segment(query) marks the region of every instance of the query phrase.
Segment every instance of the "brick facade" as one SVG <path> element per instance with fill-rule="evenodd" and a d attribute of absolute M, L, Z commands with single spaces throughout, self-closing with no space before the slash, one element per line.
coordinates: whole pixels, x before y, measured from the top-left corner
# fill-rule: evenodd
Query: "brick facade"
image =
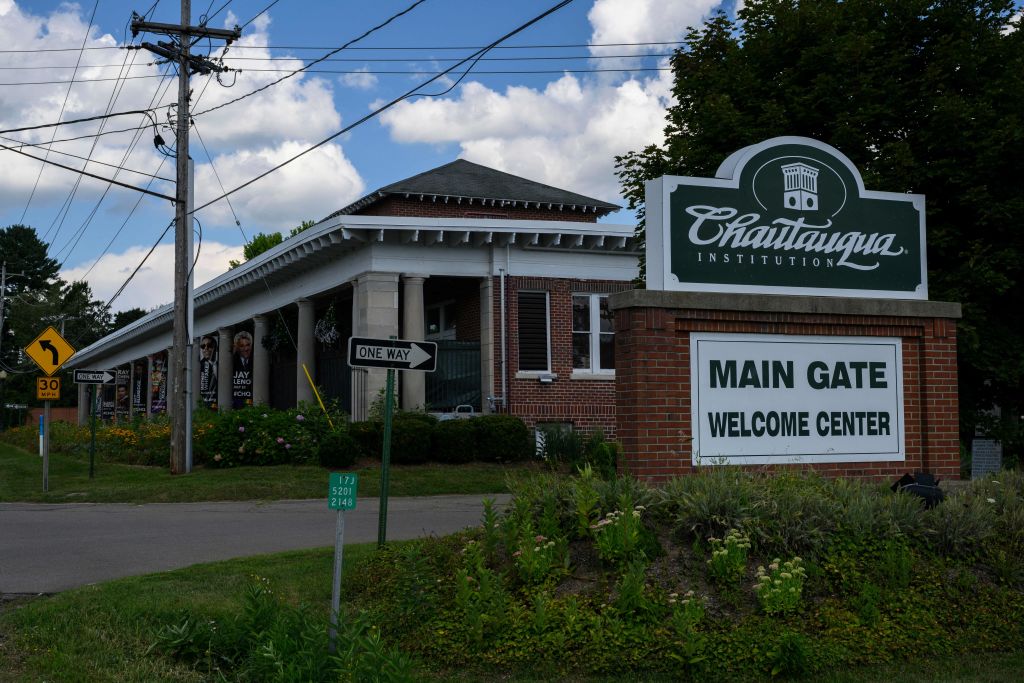
<path fill-rule="evenodd" d="M 615 378 L 601 379 L 573 377 L 572 358 L 572 294 L 609 294 L 630 289 L 633 284 L 624 282 L 555 278 L 534 278 L 513 276 L 505 278 L 506 298 L 508 412 L 523 419 L 531 429 L 540 423 L 571 423 L 576 430 L 588 433 L 600 428 L 607 438 L 614 438 L 616 430 Z M 556 376 L 552 383 L 541 383 L 536 374 L 519 373 L 518 316 L 518 293 L 522 290 L 549 292 L 551 374 Z M 495 328 L 495 392 L 501 394 L 500 277 L 494 280 L 493 316 Z"/>
<path fill-rule="evenodd" d="M 439 198 L 428 196 L 422 198 L 387 196 L 355 212 L 357 215 L 374 216 L 470 218 L 487 218 L 492 219 L 597 222 L 598 214 L 590 210 L 584 211 L 582 206 L 556 205 L 549 209 L 547 204 L 530 203 L 529 207 L 524 207 L 522 202 L 502 206 L 500 200 L 493 203 L 489 200 L 462 200 Z"/>
<path fill-rule="evenodd" d="M 769 466 L 773 469 L 815 470 L 823 475 L 892 480 L 908 472 L 928 471 L 943 479 L 959 479 L 960 473 L 955 319 L 922 315 L 904 315 L 816 313 L 813 305 L 799 311 L 730 310 L 633 305 L 616 309 L 617 439 L 624 445 L 623 471 L 649 481 L 662 481 L 692 472 L 691 442 L 690 332 L 708 332 L 836 336 L 897 337 L 902 339 L 906 461 L 900 462 L 824 463 Z M 904 304 L 952 305 L 933 302 L 898 302 Z"/>

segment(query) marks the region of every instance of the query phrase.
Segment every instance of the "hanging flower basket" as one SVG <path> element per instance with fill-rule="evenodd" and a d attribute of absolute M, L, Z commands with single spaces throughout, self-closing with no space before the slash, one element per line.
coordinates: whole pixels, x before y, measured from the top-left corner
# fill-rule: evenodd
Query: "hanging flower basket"
<path fill-rule="evenodd" d="M 327 346 L 335 344 L 340 339 L 340 334 L 337 329 L 334 304 L 332 303 L 324 314 L 324 317 L 317 322 L 314 328 L 314 334 L 318 341 Z"/>

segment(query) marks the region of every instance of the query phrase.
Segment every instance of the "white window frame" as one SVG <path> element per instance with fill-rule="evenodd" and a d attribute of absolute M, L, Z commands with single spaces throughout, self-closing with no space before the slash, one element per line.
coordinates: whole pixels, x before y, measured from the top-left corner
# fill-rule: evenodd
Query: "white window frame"
<path fill-rule="evenodd" d="M 438 309 L 439 313 L 438 315 L 439 325 L 439 331 L 434 333 L 427 330 L 425 334 L 425 339 L 430 340 L 455 340 L 457 337 L 457 331 L 455 327 L 447 328 L 449 322 L 455 323 L 456 321 L 448 321 L 445 314 L 445 307 L 457 304 L 456 299 L 450 299 L 425 306 L 424 313 L 424 320 L 428 319 L 430 310 Z"/>
<path fill-rule="evenodd" d="M 577 379 L 584 379 L 588 378 L 603 379 L 615 377 L 615 369 L 604 369 L 600 367 L 600 340 L 602 333 L 600 329 L 600 301 L 603 297 L 606 301 L 610 295 L 606 293 L 574 292 L 572 296 L 571 307 L 573 306 L 575 297 L 589 297 L 590 328 L 588 332 L 590 345 L 590 368 L 572 368 L 572 378 Z M 574 326 L 574 316 L 570 315 L 570 332 L 572 336 L 583 333 L 576 330 Z"/>

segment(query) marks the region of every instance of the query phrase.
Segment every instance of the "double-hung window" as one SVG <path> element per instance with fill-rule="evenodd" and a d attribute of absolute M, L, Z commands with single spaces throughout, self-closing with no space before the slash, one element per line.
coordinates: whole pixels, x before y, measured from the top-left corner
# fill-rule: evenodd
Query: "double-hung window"
<path fill-rule="evenodd" d="M 573 371 L 588 373 L 613 373 L 615 368 L 613 315 L 608 306 L 608 296 L 601 294 L 573 294 L 572 321 Z"/>
<path fill-rule="evenodd" d="M 548 291 L 519 291 L 518 296 L 518 333 L 519 361 L 518 370 L 522 372 L 550 372 L 549 317 Z"/>

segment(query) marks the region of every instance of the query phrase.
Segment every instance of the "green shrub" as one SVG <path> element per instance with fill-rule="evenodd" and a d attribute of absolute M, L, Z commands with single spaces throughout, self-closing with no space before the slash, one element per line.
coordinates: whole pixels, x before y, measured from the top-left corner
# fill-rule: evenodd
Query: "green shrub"
<path fill-rule="evenodd" d="M 381 459 L 383 436 L 383 427 L 382 423 L 371 421 L 363 421 L 359 422 L 354 422 L 349 425 L 349 433 L 358 446 L 361 453 L 377 460 Z"/>
<path fill-rule="evenodd" d="M 328 432 L 321 438 L 318 448 L 318 460 L 321 466 L 331 469 L 339 469 L 351 467 L 361 455 L 359 446 L 344 426 Z"/>
<path fill-rule="evenodd" d="M 490 462 L 514 462 L 527 459 L 531 456 L 530 435 L 524 422 L 516 417 L 508 415 L 483 415 L 472 420 L 476 434 L 477 451 L 479 460 Z"/>
<path fill-rule="evenodd" d="M 426 462 L 430 459 L 431 453 L 432 433 L 437 421 L 435 417 L 422 413 L 414 413 L 410 412 L 397 414 L 392 422 L 391 455 L 391 462 L 398 464 L 421 464 Z"/>
<path fill-rule="evenodd" d="M 434 427 L 431 442 L 432 459 L 437 462 L 451 463 L 456 464 L 470 462 L 477 459 L 476 431 L 471 419 L 453 419 L 440 422 Z"/>

